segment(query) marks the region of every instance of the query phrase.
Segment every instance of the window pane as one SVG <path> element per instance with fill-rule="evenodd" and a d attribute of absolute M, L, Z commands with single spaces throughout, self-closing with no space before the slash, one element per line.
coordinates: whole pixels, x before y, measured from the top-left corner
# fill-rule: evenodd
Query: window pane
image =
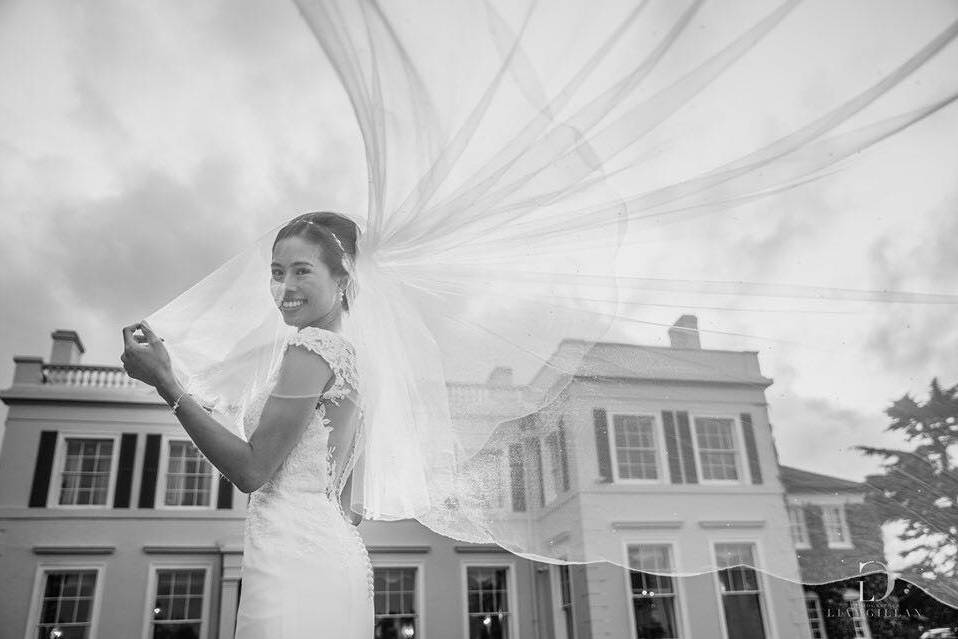
<path fill-rule="evenodd" d="M 213 472 L 212 466 L 199 449 L 190 441 L 169 441 L 169 447 L 164 504 L 170 506 L 196 506 L 203 507 L 210 506 L 212 498 Z"/>
<path fill-rule="evenodd" d="M 678 637 L 679 631 L 676 616 L 676 596 L 672 578 L 668 574 L 672 569 L 671 550 L 667 544 L 642 544 L 628 546 L 629 575 L 632 593 L 632 599 L 637 639 L 653 638 L 666 639 Z"/>
<path fill-rule="evenodd" d="M 723 599 L 723 604 L 729 636 L 738 639 L 765 639 L 765 634 L 758 594 L 724 594 Z"/>
<path fill-rule="evenodd" d="M 827 639 L 822 612 L 819 599 L 816 593 L 808 592 L 805 594 L 806 600 L 806 606 L 809 620 L 812 639 Z"/>
<path fill-rule="evenodd" d="M 519 512 L 524 512 L 526 509 L 526 498 L 525 475 L 523 460 L 522 447 L 518 444 L 513 444 L 509 446 L 509 455 L 511 486 L 512 506 L 513 510 Z"/>
<path fill-rule="evenodd" d="M 199 639 L 201 627 L 201 623 L 193 622 L 191 623 L 173 623 L 161 625 L 155 625 L 152 635 L 153 639 Z"/>
<path fill-rule="evenodd" d="M 651 416 L 643 415 L 615 415 L 613 419 L 615 445 L 616 449 L 617 469 L 621 478 L 628 479 L 657 479 L 658 475 L 654 431 L 654 421 Z"/>
<path fill-rule="evenodd" d="M 415 617 L 383 617 L 376 620 L 374 635 L 375 639 L 409 639 L 417 636 L 416 621 Z"/>
<path fill-rule="evenodd" d="M 788 507 L 788 511 L 791 528 L 791 533 L 793 541 L 796 545 L 809 545 L 806 522 L 804 514 L 804 508 L 801 506 L 793 505 Z"/>
<path fill-rule="evenodd" d="M 715 551 L 719 567 L 725 567 L 718 572 L 719 583 L 722 596 L 729 636 L 744 639 L 764 639 L 765 635 L 762 614 L 759 579 L 755 570 L 754 545 L 750 543 L 720 543 L 715 545 Z"/>
<path fill-rule="evenodd" d="M 735 447 L 734 433 L 734 420 L 726 418 L 696 417 L 694 421 L 703 479 L 722 480 L 736 480 L 740 477 L 737 468 L 737 451 Z"/>
<path fill-rule="evenodd" d="M 679 636 L 676 622 L 674 597 L 637 597 L 633 599 L 636 627 L 636 639 L 674 639 Z"/>
<path fill-rule="evenodd" d="M 528 481 L 529 491 L 531 494 L 531 502 L 539 507 L 544 506 L 544 485 L 542 456 L 541 445 L 538 438 L 531 438 L 526 441 L 526 446 L 529 462 Z"/>
<path fill-rule="evenodd" d="M 840 505 L 835 506 L 822 506 L 823 522 L 827 539 L 829 544 L 843 544 L 849 542 L 845 533 L 844 518 L 844 507 Z"/>
<path fill-rule="evenodd" d="M 65 453 L 60 484 L 59 505 L 106 505 L 107 495 L 112 461 L 113 439 L 73 438 L 65 438 Z"/>
<path fill-rule="evenodd" d="M 493 567 L 471 567 L 467 568 L 469 594 L 479 594 L 479 609 L 470 609 L 470 612 L 504 612 L 508 610 L 507 597 L 507 568 Z"/>
<path fill-rule="evenodd" d="M 469 622 L 469 639 L 508 639 L 509 635 L 508 630 L 508 621 L 507 616 L 500 614 L 487 614 L 483 615 L 470 615 Z"/>
<path fill-rule="evenodd" d="M 156 571 L 156 596 L 153 613 L 152 626 L 152 638 L 157 639 L 198 639 L 202 628 L 205 578 L 205 569 L 162 569 Z"/>
<path fill-rule="evenodd" d="M 469 622 L 469 639 L 505 639 L 509 638 L 508 629 L 509 609 L 508 604 L 507 567 L 482 567 L 472 566 L 467 568 L 467 594 Z"/>
<path fill-rule="evenodd" d="M 550 488 L 551 492 L 550 496 L 554 496 L 562 493 L 564 489 L 563 484 L 562 458 L 559 444 L 558 435 L 555 431 L 547 435 L 545 440 L 549 462 L 550 478 Z"/>
<path fill-rule="evenodd" d="M 89 636 L 92 606 L 92 599 L 95 588 L 96 570 L 54 570 L 46 572 L 42 599 L 40 603 L 40 617 L 36 629 L 38 638 L 47 639 L 54 630 L 59 631 L 64 638 L 85 638 Z"/>
<path fill-rule="evenodd" d="M 374 569 L 374 598 L 376 631 L 373 636 L 383 639 L 409 639 L 416 636 L 417 629 L 416 596 L 415 588 L 416 580 L 416 567 L 382 567 Z"/>

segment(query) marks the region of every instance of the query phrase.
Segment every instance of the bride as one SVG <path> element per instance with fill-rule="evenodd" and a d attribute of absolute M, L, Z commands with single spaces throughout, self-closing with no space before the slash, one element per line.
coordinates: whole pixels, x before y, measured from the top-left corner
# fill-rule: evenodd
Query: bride
<path fill-rule="evenodd" d="M 156 388 L 201 451 L 224 475 L 250 497 L 245 528 L 241 599 L 237 616 L 236 639 L 315 636 L 319 628 L 334 630 L 337 637 L 369 639 L 373 632 L 372 570 L 366 549 L 355 526 L 362 519 L 353 513 L 348 520 L 341 499 L 347 498 L 362 423 L 354 347 L 341 333 L 343 314 L 349 310 L 350 265 L 355 257 L 358 231 L 353 221 L 334 213 L 311 213 L 295 217 L 279 231 L 273 243 L 270 286 L 284 322 L 298 330 L 289 336 L 281 363 L 262 391 L 252 398 L 242 420 L 247 442 L 221 424 L 179 383 L 162 340 L 145 321 L 123 328 L 125 349 L 121 359 L 128 374 Z"/>

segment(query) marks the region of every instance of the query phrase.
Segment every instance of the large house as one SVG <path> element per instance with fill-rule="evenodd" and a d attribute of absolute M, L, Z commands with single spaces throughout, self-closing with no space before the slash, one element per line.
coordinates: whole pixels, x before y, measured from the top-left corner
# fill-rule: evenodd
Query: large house
<path fill-rule="evenodd" d="M 866 603 L 869 599 L 882 597 L 887 578 L 883 567 L 885 556 L 880 522 L 873 507 L 865 501 L 868 485 L 781 465 L 780 476 L 785 489 L 794 542 L 799 561 L 813 639 L 868 639 L 885 636 L 891 623 L 875 610 L 895 604 L 897 597 L 888 598 L 883 605 Z M 848 582 L 834 582 L 837 573 L 847 575 L 861 574 L 860 585 Z M 865 593 L 864 582 L 868 582 L 869 592 Z M 865 602 L 859 600 L 865 594 Z M 903 636 L 894 632 L 896 638 Z"/>
<path fill-rule="evenodd" d="M 837 499 L 814 482 L 843 481 L 779 466 L 767 414 L 765 390 L 772 382 L 761 374 L 756 353 L 701 349 L 695 317 L 684 315 L 670 332 L 670 347 L 562 341 L 554 357 L 574 356 L 580 365 L 550 408 L 523 420 L 503 421 L 482 451 L 502 461 L 496 499 L 504 521 L 520 517 L 551 556 L 604 556 L 610 563 L 555 565 L 529 561 L 493 546 L 460 543 L 436 534 L 416 522 L 363 522 L 360 526 L 375 571 L 377 638 L 583 639 L 808 639 L 828 636 L 802 580 L 815 566 L 818 545 L 847 554 L 859 533 L 873 541 L 876 533 L 852 525 L 844 506 L 859 498 Z M 82 365 L 83 344 L 75 331 L 55 330 L 50 358 L 16 357 L 13 385 L 0 393 L 9 410 L 0 459 L 0 627 L 3 637 L 192 637 L 230 639 L 241 590 L 242 532 L 247 498 L 202 457 L 161 400 L 115 367 Z M 450 404 L 459 423 L 487 419 L 525 392 L 502 367 L 481 384 L 450 384 Z M 547 365 L 530 384 L 544 389 L 557 383 Z"/>

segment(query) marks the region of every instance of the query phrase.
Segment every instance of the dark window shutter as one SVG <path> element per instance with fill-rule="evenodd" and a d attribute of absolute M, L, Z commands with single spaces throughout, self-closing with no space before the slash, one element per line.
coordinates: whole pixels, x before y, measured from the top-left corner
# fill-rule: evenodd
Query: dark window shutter
<path fill-rule="evenodd" d="M 130 502 L 134 465 L 134 458 L 137 439 L 137 433 L 124 433 L 121 438 L 120 450 L 118 464 L 118 472 L 114 497 L 114 508 L 129 508 Z"/>
<path fill-rule="evenodd" d="M 41 432 L 35 465 L 29 501 L 29 507 L 45 507 L 51 477 L 53 461 L 57 439 L 57 431 L 46 430 Z"/>
<path fill-rule="evenodd" d="M 686 483 L 698 483 L 695 461 L 695 455 L 692 442 L 688 412 L 682 411 L 676 413 L 682 464 L 684 470 Z"/>
<path fill-rule="evenodd" d="M 147 435 L 139 500 L 139 508 L 153 508 L 155 504 L 155 496 L 162 435 L 158 434 Z"/>
<path fill-rule="evenodd" d="M 545 496 L 543 470 L 542 449 L 540 440 L 537 437 L 527 440 L 527 445 L 531 455 L 533 462 L 530 472 L 533 476 L 531 480 L 537 488 L 536 504 L 539 508 L 545 506 Z"/>
<path fill-rule="evenodd" d="M 593 412 L 599 475 L 602 482 L 613 482 L 611 456 L 609 445 L 608 426 L 607 414 L 605 410 L 596 408 Z"/>
<path fill-rule="evenodd" d="M 219 477 L 217 503 L 217 509 L 231 509 L 233 501 L 233 485 L 224 475 L 220 475 Z"/>
<path fill-rule="evenodd" d="M 740 414 L 744 436 L 746 452 L 753 484 L 762 484 L 762 477 L 759 457 L 756 443 L 752 418 L 748 412 Z"/>
<path fill-rule="evenodd" d="M 670 411 L 662 411 L 662 418 L 667 454 L 671 482 L 676 484 L 683 483 L 683 479 L 680 455 L 680 448 L 675 425 L 675 415 Z"/>
<path fill-rule="evenodd" d="M 569 466 L 564 424 L 560 418 L 557 426 L 558 434 L 558 443 L 560 454 L 562 485 L 564 491 L 568 491 L 570 488 Z"/>
<path fill-rule="evenodd" d="M 511 485 L 512 506 L 514 511 L 523 512 L 526 510 L 526 497 L 525 478 L 522 449 L 521 445 L 517 444 L 513 444 L 509 446 L 509 454 Z"/>

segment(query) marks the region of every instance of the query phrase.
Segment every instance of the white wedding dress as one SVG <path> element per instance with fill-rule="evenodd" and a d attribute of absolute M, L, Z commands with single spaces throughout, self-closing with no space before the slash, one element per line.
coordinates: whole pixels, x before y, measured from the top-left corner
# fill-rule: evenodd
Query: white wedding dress
<path fill-rule="evenodd" d="M 307 326 L 290 337 L 287 343 L 301 345 L 325 359 L 334 373 L 332 385 L 324 392 L 302 437 L 270 480 L 251 494 L 245 527 L 241 593 L 234 639 L 269 639 L 293 637 L 336 637 L 340 639 L 368 639 L 373 636 L 374 617 L 371 563 L 359 532 L 347 518 L 340 501 L 344 471 L 348 471 L 353 450 L 335 451 L 328 441 L 338 419 L 356 419 L 357 433 L 363 422 L 358 408 L 355 353 L 349 341 L 340 334 Z M 243 421 L 247 437 L 255 430 L 267 399 L 275 383 L 275 375 L 261 392 L 253 397 Z"/>

